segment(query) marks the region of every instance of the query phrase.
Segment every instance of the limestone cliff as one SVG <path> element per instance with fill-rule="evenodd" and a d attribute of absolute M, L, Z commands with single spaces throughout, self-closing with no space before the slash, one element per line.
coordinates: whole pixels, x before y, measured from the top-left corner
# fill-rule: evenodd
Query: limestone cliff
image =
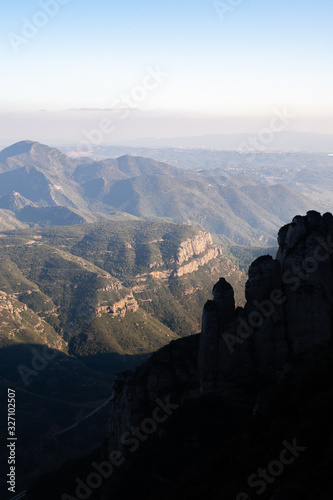
<path fill-rule="evenodd" d="M 163 259 L 162 255 L 160 259 L 149 264 L 149 268 L 153 271 L 140 275 L 136 278 L 141 278 L 150 275 L 158 279 L 167 279 L 171 276 L 177 276 L 179 277 L 193 272 L 202 266 L 221 255 L 222 255 L 222 247 L 213 244 L 213 242 L 211 234 L 205 231 L 199 231 L 198 234 L 181 242 L 176 249 L 174 257 Z M 163 267 L 168 269 L 163 271 L 158 271 L 155 269 Z M 163 239 L 157 242 L 155 241 L 150 243 L 163 242 Z"/>
<path fill-rule="evenodd" d="M 204 255 L 195 259 L 187 264 L 183 265 L 177 269 L 173 272 L 174 276 L 180 277 L 186 274 L 189 274 L 193 272 L 198 270 L 198 269 L 214 259 L 222 255 L 222 249 L 218 245 L 206 251 Z"/>
<path fill-rule="evenodd" d="M 177 255 L 176 260 L 176 265 L 181 265 L 192 257 L 197 256 L 203 253 L 207 248 L 213 244 L 212 238 L 211 234 L 205 231 L 200 231 L 194 238 L 186 240 L 180 244 Z"/>
<path fill-rule="evenodd" d="M 154 271 L 150 273 L 152 277 L 163 280 L 169 279 L 171 277 L 180 277 L 185 275 L 190 274 L 196 271 L 201 267 L 222 255 L 223 253 L 222 248 L 218 246 L 214 246 L 206 250 L 203 255 L 193 259 L 189 263 L 182 265 L 179 267 L 164 271 Z"/>
<path fill-rule="evenodd" d="M 120 317 L 124 317 L 128 311 L 129 312 L 133 313 L 137 311 L 139 307 L 137 302 L 131 292 L 125 297 L 118 301 L 111 303 L 105 302 L 107 303 L 99 303 L 95 310 L 95 315 L 100 318 L 104 314 L 110 314 L 115 317 L 119 316 Z"/>

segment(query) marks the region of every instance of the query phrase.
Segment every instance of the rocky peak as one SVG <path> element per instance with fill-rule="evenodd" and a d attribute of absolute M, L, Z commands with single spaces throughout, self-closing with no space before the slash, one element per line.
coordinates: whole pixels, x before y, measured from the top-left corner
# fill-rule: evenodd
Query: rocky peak
<path fill-rule="evenodd" d="M 213 295 L 213 301 L 216 305 L 218 320 L 220 325 L 226 325 L 234 313 L 235 309 L 234 291 L 232 287 L 224 278 L 220 278 L 220 280 L 214 285 L 212 293 Z"/>
<path fill-rule="evenodd" d="M 233 306 L 224 300 L 217 300 L 213 289 L 214 307 L 209 303 L 204 310 L 199 352 L 199 362 L 202 391 L 219 390 L 228 394 L 233 390 L 237 393 L 243 379 L 265 375 L 276 381 L 280 376 L 286 363 L 304 354 L 311 354 L 315 348 L 327 346 L 332 337 L 333 319 L 333 274 L 331 239 L 333 220 L 331 213 L 321 216 L 318 212 L 310 211 L 305 217 L 298 216 L 289 224 L 280 230 L 278 239 L 279 248 L 276 260 L 269 256 L 262 256 L 255 260 L 250 267 L 245 293 L 247 301 L 244 308 L 239 308 L 233 313 Z M 218 364 L 212 376 L 212 352 L 217 349 Z M 232 318 L 228 323 L 221 319 L 226 316 Z"/>

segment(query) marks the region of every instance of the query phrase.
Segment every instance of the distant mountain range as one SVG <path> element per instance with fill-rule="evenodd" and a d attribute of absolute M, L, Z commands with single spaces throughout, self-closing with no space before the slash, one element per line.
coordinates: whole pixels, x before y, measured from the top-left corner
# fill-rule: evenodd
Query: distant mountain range
<path fill-rule="evenodd" d="M 68 225 L 123 218 L 161 219 L 173 222 L 196 225 L 216 235 L 221 241 L 247 245 L 274 245 L 277 229 L 296 213 L 302 214 L 311 209 L 322 209 L 320 201 L 314 202 L 284 183 L 272 182 L 268 185 L 253 177 L 252 173 L 231 176 L 228 169 L 213 171 L 191 171 L 148 158 L 127 155 L 113 159 L 95 160 L 88 158 L 71 158 L 57 149 L 29 141 L 22 141 L 3 150 L 0 154 L 0 229 L 57 225 Z"/>
<path fill-rule="evenodd" d="M 251 145 L 251 139 L 257 139 L 255 142 L 259 143 L 258 151 L 293 152 L 329 152 L 333 153 L 333 137 L 329 134 L 323 134 L 303 132 L 298 132 L 289 130 L 273 133 L 271 141 L 265 142 L 261 141 L 259 136 L 260 130 L 258 130 L 258 134 L 248 133 L 220 134 L 210 134 L 198 136 L 189 136 L 169 138 L 144 138 L 130 141 L 122 142 L 122 146 L 153 148 L 194 148 L 247 151 L 245 150 L 255 149 L 255 146 Z"/>

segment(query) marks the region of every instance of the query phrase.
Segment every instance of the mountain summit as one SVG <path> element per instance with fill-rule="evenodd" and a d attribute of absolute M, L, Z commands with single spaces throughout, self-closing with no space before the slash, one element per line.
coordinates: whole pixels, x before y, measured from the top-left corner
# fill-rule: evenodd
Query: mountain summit
<path fill-rule="evenodd" d="M 4 149 L 0 152 L 0 163 L 1 163 L 7 160 L 8 158 L 24 154 L 30 153 L 33 146 L 36 145 L 40 145 L 38 144 L 40 143 L 32 141 L 26 140 L 25 141 L 21 141 L 14 144 Z"/>

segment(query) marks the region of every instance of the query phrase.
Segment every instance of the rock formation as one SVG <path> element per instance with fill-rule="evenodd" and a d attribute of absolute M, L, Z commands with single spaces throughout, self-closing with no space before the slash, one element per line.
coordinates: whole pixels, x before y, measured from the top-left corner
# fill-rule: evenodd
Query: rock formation
<path fill-rule="evenodd" d="M 97 317 L 101 317 L 103 313 L 104 314 L 110 314 L 114 317 L 125 317 L 126 313 L 129 312 L 134 313 L 140 308 L 132 293 L 130 293 L 124 298 L 118 301 L 111 303 L 99 303 L 96 307 L 94 312 Z"/>
<path fill-rule="evenodd" d="M 333 216 L 328 213 L 322 216 L 311 210 L 305 217 L 298 216 L 280 230 L 278 237 L 279 248 L 276 259 L 266 255 L 255 260 L 250 267 L 246 290 L 246 303 L 244 308 L 235 308 L 234 294 L 231 285 L 222 277 L 213 289 L 213 300 L 209 300 L 204 307 L 201 335 L 175 341 L 155 354 L 149 361 L 137 369 L 135 373 L 120 374 L 116 383 L 111 421 L 112 433 L 111 446 L 117 445 L 119 437 L 126 427 L 138 422 L 154 405 L 154 401 L 167 395 L 178 399 L 195 398 L 207 393 L 217 393 L 227 400 L 244 398 L 249 391 L 258 396 L 263 385 L 280 383 L 287 371 L 311 360 L 331 343 L 333 323 Z"/>
<path fill-rule="evenodd" d="M 207 247 L 212 246 L 213 242 L 211 234 L 206 231 L 201 231 L 193 238 L 187 239 L 181 243 L 177 253 L 176 262 L 177 265 L 181 265 L 192 257 L 197 256 L 201 254 L 206 251 Z"/>

